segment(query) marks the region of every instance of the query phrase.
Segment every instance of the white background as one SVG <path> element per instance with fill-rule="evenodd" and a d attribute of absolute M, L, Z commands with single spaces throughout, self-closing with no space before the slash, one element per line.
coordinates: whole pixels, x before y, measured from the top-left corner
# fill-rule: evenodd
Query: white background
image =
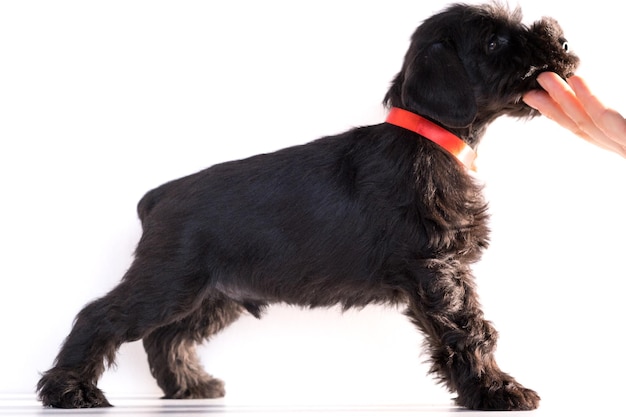
<path fill-rule="evenodd" d="M 114 287 L 127 268 L 141 231 L 134 207 L 144 192 L 162 183 L 217 163 L 306 142 L 356 126 L 382 122 L 385 113 L 380 103 L 393 76 L 398 72 L 411 34 L 420 21 L 447 5 L 446 1 L 239 1 L 224 2 L 102 1 L 7 1 L 0 3 L 0 318 L 1 329 L 0 394 L 32 394 L 40 373 L 49 368 L 80 307 Z M 475 269 L 484 310 L 501 333 L 497 357 L 502 368 L 541 393 L 546 405 L 589 404 L 623 397 L 624 290 L 626 161 L 586 143 L 542 117 L 528 122 L 502 119 L 493 124 L 479 150 L 479 176 L 484 180 L 492 216 L 492 246 Z M 447 403 L 452 397 L 427 376 L 420 336 L 397 309 L 374 307 L 342 314 L 336 309 L 310 311 L 275 305 L 260 322 L 247 315 L 200 349 L 207 370 L 227 382 L 227 402 L 414 403 Z M 571 47 L 583 60 L 579 72 L 607 104 L 626 112 L 622 79 L 623 28 L 618 3 L 601 0 L 583 8 L 570 2 L 521 0 L 527 23 L 544 15 L 555 16 L 565 29 Z M 106 372 L 99 385 L 111 396 L 162 395 L 150 375 L 140 341 L 122 346 L 116 368 Z"/>

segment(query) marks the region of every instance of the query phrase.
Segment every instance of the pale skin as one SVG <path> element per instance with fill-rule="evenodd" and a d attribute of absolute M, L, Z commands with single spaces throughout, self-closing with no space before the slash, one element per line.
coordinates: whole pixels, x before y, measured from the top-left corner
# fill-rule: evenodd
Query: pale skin
<path fill-rule="evenodd" d="M 524 102 L 577 135 L 600 147 L 614 152 L 626 158 L 626 119 L 618 112 L 605 106 L 590 90 L 583 78 L 573 75 L 565 81 L 555 73 L 545 72 L 538 76 L 537 80 L 544 90 L 535 90 L 528 93 L 523 97 Z"/>

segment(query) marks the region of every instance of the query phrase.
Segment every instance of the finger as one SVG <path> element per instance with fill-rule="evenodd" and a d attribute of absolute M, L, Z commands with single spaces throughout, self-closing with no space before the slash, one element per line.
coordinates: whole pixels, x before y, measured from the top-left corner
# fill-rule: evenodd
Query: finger
<path fill-rule="evenodd" d="M 577 127 L 583 134 L 576 133 L 580 136 L 599 146 L 613 151 L 623 155 L 625 150 L 606 134 L 603 130 L 598 127 L 581 102 L 574 91 L 561 77 L 554 73 L 546 72 L 539 75 L 537 79 L 539 83 L 547 92 L 550 96 L 561 108 L 563 113 L 570 118 Z M 560 123 L 561 119 L 554 119 Z M 570 128 L 575 134 L 577 131 Z"/>
<path fill-rule="evenodd" d="M 533 90 L 524 95 L 523 100 L 529 106 L 537 110 L 546 117 L 556 122 L 567 129 L 571 131 L 575 134 L 589 140 L 591 140 L 587 133 L 580 129 L 578 125 L 565 113 L 561 107 L 546 91 L 540 90 Z"/>
<path fill-rule="evenodd" d="M 538 76 L 537 80 L 540 85 L 574 122 L 581 127 L 592 123 L 591 117 L 587 113 L 573 90 L 561 77 L 554 73 L 550 72 L 544 72 Z"/>
<path fill-rule="evenodd" d="M 622 115 L 618 112 L 605 106 L 591 91 L 583 79 L 577 76 L 573 76 L 567 81 L 581 102 L 587 112 L 594 121 L 597 126 L 604 131 L 604 133 L 616 142 L 623 147 L 626 146 L 626 121 Z"/>

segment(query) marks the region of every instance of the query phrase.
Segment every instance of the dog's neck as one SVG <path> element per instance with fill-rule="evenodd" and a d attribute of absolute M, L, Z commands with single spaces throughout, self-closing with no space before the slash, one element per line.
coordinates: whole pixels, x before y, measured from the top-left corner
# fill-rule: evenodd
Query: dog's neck
<path fill-rule="evenodd" d="M 386 122 L 406 129 L 414 132 L 428 139 L 437 144 L 456 157 L 459 162 L 469 169 L 475 170 L 474 162 L 476 158 L 476 152 L 465 142 L 453 133 L 438 125 L 419 115 L 397 107 L 392 107 L 387 117 Z"/>

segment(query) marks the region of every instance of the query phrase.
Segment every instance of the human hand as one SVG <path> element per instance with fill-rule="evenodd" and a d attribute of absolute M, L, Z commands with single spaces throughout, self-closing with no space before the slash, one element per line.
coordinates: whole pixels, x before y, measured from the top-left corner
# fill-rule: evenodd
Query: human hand
<path fill-rule="evenodd" d="M 601 102 L 591 91 L 583 79 L 575 75 L 568 78 L 567 82 L 555 73 L 545 72 L 538 76 L 537 80 L 544 90 L 534 90 L 527 93 L 523 98 L 525 103 L 579 136 L 596 145 L 614 152 L 626 158 L 626 119 L 618 112 L 605 106 Z"/>

